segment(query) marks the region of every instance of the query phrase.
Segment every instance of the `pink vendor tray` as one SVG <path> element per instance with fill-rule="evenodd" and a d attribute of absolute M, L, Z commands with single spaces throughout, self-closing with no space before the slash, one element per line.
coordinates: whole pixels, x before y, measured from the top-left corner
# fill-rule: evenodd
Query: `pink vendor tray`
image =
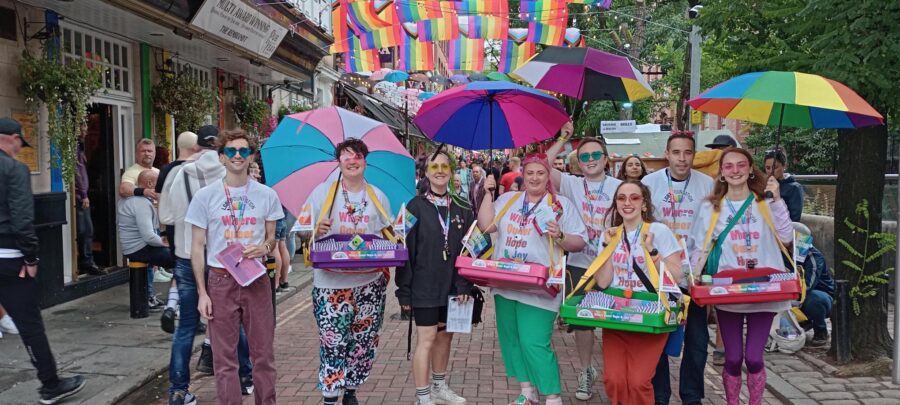
<path fill-rule="evenodd" d="M 464 256 L 458 256 L 455 263 L 460 275 L 478 285 L 489 287 L 525 291 L 532 291 L 541 293 L 553 298 L 560 292 L 556 287 L 547 287 L 548 270 L 546 266 L 530 263 L 519 263 L 503 260 L 491 260 L 475 258 Z"/>

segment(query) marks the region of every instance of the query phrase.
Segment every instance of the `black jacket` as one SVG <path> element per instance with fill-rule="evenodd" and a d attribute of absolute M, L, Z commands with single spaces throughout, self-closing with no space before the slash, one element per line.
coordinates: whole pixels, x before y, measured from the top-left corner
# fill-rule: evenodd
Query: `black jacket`
<path fill-rule="evenodd" d="M 823 255 L 816 247 L 811 247 L 806 260 L 803 264 L 804 276 L 806 280 L 807 291 L 816 290 L 822 291 L 833 296 L 835 287 L 833 278 L 831 272 L 827 266 Z"/>
<path fill-rule="evenodd" d="M 435 206 L 423 196 L 416 196 L 407 205 L 407 210 L 418 219 L 406 237 L 409 259 L 404 267 L 397 267 L 395 280 L 397 288 L 396 295 L 400 304 L 420 308 L 430 308 L 448 306 L 448 297 L 471 292 L 472 283 L 458 275 L 454 262 L 462 249 L 462 239 L 474 219 L 473 211 L 461 207 L 454 203 L 450 206 L 449 250 L 448 261 L 443 261 L 443 234 Z M 446 208 L 441 207 L 441 214 L 446 216 Z"/>
<path fill-rule="evenodd" d="M 34 217 L 34 207 L 30 181 L 30 172 L 26 165 L 16 160 L 0 150 L 0 194 L 0 248 L 15 249 L 21 251 L 26 261 L 33 261 L 37 258 L 39 246 L 33 223 Z"/>
<path fill-rule="evenodd" d="M 779 180 L 779 186 L 781 198 L 784 199 L 789 211 L 789 215 L 792 222 L 800 222 L 801 218 L 804 200 L 803 197 L 803 189 L 801 184 L 796 181 L 794 177 L 790 175 L 786 175 L 782 180 Z"/>

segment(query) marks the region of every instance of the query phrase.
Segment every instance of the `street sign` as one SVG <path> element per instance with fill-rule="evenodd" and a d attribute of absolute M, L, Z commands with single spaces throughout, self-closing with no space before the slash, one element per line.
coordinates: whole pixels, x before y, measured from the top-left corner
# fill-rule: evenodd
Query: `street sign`
<path fill-rule="evenodd" d="M 702 111 L 696 110 L 691 110 L 691 124 L 693 125 L 697 125 L 701 124 L 703 116 L 703 115 Z"/>
<path fill-rule="evenodd" d="M 623 120 L 619 121 L 601 121 L 600 132 L 601 134 L 612 133 L 626 133 L 635 132 L 637 129 L 637 125 L 635 120 Z"/>

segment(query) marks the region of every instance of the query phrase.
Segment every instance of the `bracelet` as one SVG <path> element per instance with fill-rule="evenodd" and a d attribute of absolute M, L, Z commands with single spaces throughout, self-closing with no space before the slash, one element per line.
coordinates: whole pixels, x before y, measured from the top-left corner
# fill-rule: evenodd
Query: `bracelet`
<path fill-rule="evenodd" d="M 658 249 L 657 248 L 653 248 L 649 253 L 650 256 L 653 257 L 657 256 L 659 253 Z"/>
<path fill-rule="evenodd" d="M 565 234 L 561 232 L 559 236 L 559 237 L 556 238 L 556 242 L 561 246 L 564 243 L 566 236 Z"/>
<path fill-rule="evenodd" d="M 271 248 L 268 242 L 266 242 L 262 245 L 265 247 L 266 251 L 267 254 L 271 252 Z"/>

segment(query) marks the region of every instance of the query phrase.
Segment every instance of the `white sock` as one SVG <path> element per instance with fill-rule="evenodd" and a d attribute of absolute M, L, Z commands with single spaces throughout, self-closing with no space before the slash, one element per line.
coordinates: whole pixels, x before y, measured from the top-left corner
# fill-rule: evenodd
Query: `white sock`
<path fill-rule="evenodd" d="M 175 309 L 179 302 L 179 298 L 177 286 L 172 286 L 169 290 L 168 298 L 166 308 L 170 308 Z"/>
<path fill-rule="evenodd" d="M 431 385 L 427 385 L 423 387 L 416 387 L 416 392 L 417 398 L 421 401 L 426 402 L 426 403 L 430 401 L 431 389 Z"/>
<path fill-rule="evenodd" d="M 436 388 L 442 385 L 446 385 L 446 372 L 442 373 L 434 373 L 433 371 L 432 376 L 433 384 L 435 388 Z"/>
<path fill-rule="evenodd" d="M 537 396 L 535 390 L 533 386 L 528 386 L 530 387 L 522 387 L 521 389 L 521 393 L 525 395 L 528 398 L 535 401 L 537 400 Z"/>
<path fill-rule="evenodd" d="M 207 336 L 205 339 L 204 337 L 204 341 L 203 344 L 206 345 L 211 345 L 210 340 Z"/>

